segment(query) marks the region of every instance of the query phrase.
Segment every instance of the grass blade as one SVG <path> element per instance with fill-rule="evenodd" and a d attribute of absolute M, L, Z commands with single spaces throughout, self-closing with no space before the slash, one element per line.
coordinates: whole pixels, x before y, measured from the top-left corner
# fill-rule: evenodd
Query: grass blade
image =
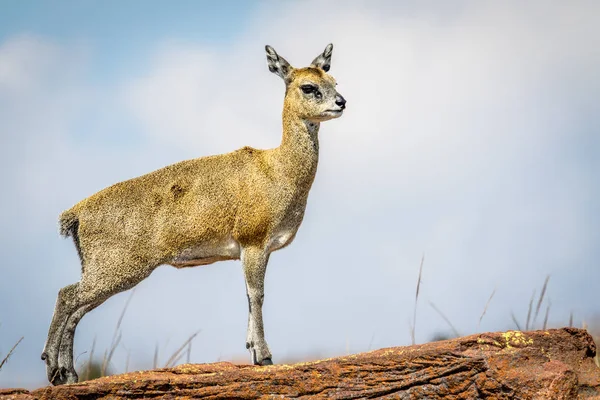
<path fill-rule="evenodd" d="M 10 356 L 11 356 L 13 352 L 19 344 L 24 338 L 25 337 L 21 337 L 15 344 L 4 358 L 0 363 L 0 371 L 4 365 L 8 360 Z"/>
<path fill-rule="evenodd" d="M 188 338 L 171 356 L 168 360 L 165 365 L 166 368 L 174 366 L 177 361 L 183 356 L 183 351 L 186 347 L 201 331 L 197 331 Z"/>
<path fill-rule="evenodd" d="M 374 332 L 371 337 L 369 342 L 367 351 L 370 351 L 372 347 L 373 341 L 375 336 L 375 332 Z"/>
<path fill-rule="evenodd" d="M 550 277 L 548 274 L 544 282 L 536 308 L 536 310 L 533 321 L 535 323 L 536 320 L 540 310 L 544 297 Z"/>
<path fill-rule="evenodd" d="M 90 352 L 86 369 L 86 373 L 85 378 L 86 381 L 90 379 L 91 369 L 93 358 L 94 353 L 96 344 L 96 335 L 93 340 L 92 346 Z"/>
<path fill-rule="evenodd" d="M 128 351 L 126 361 L 125 367 L 125 371 L 126 373 L 129 372 L 129 367 L 131 351 L 129 349 Z"/>
<path fill-rule="evenodd" d="M 546 330 L 548 318 L 549 317 L 549 313 L 551 305 L 551 303 L 552 302 L 548 301 L 548 304 L 546 309 L 545 316 L 543 324 L 543 330 Z"/>
<path fill-rule="evenodd" d="M 158 342 L 155 347 L 155 349 L 153 361 L 153 369 L 156 369 L 158 366 L 158 355 L 159 349 Z"/>
<path fill-rule="evenodd" d="M 478 330 L 484 315 L 485 315 L 489 305 L 496 291 L 496 289 L 495 287 L 485 305 L 484 309 L 480 317 L 478 324 Z"/>
<path fill-rule="evenodd" d="M 573 327 L 573 311 L 571 311 L 569 321 L 569 327 Z"/>
<path fill-rule="evenodd" d="M 420 287 L 422 276 L 422 272 L 424 261 L 424 255 L 423 253 L 422 258 L 420 264 L 417 284 L 416 289 L 415 301 L 413 313 L 413 321 L 411 327 L 411 341 L 414 346 L 415 343 L 415 334 L 416 324 L 417 304 L 419 295 Z"/>
<path fill-rule="evenodd" d="M 111 345 L 108 351 L 105 351 L 105 353 L 101 369 L 102 376 L 105 376 L 107 368 L 122 337 L 120 329 L 122 322 L 131 300 L 135 292 L 135 289 L 133 289 L 130 294 L 126 301 L 119 317 L 117 321 L 111 342 Z"/>
<path fill-rule="evenodd" d="M 117 340 L 117 336 L 120 335 L 119 332 L 124 316 L 131 300 L 135 292 L 135 287 L 131 292 L 125 303 L 118 320 L 114 330 L 113 337 L 111 343 L 111 348 L 115 347 L 115 344 Z"/>
<path fill-rule="evenodd" d="M 522 330 L 514 314 L 514 312 L 511 312 L 511 317 L 517 328 L 517 330 L 521 331 Z"/>
<path fill-rule="evenodd" d="M 429 302 L 429 303 L 434 310 L 442 317 L 452 330 L 456 338 L 461 336 L 460 334 L 451 322 L 442 312 L 442 311 L 437 308 L 433 302 Z"/>
<path fill-rule="evenodd" d="M 188 365 L 190 362 L 191 358 L 191 354 L 192 342 L 189 342 L 187 349 L 186 362 Z"/>
<path fill-rule="evenodd" d="M 534 298 L 535 298 L 536 291 L 534 290 L 529 303 L 528 312 L 526 322 L 525 329 L 527 332 L 530 328 L 530 320 L 533 307 Z"/>
<path fill-rule="evenodd" d="M 107 367 L 108 367 L 116 349 L 120 341 L 122 336 L 120 332 L 119 333 L 116 339 L 109 350 L 105 351 L 105 355 L 103 361 L 101 370 L 101 374 L 102 376 L 106 376 Z"/>

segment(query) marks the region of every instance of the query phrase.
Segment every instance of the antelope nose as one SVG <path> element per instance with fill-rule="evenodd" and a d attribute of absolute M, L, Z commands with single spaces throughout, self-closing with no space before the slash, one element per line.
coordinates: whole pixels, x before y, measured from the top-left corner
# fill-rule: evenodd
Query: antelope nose
<path fill-rule="evenodd" d="M 336 97 L 335 104 L 339 106 L 340 108 L 345 109 L 346 100 L 340 95 L 338 94 Z"/>

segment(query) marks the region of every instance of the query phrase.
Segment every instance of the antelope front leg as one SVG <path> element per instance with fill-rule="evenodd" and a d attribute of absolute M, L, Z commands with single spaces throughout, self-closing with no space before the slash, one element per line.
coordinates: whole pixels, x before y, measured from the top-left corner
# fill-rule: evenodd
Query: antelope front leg
<path fill-rule="evenodd" d="M 253 364 L 258 365 L 272 365 L 272 357 L 264 336 L 264 331 L 262 313 L 262 308 L 264 296 L 264 281 L 269 255 L 264 249 L 258 248 L 244 248 L 242 254 L 242 260 L 246 284 L 249 308 L 249 315 L 246 345 L 251 354 Z"/>

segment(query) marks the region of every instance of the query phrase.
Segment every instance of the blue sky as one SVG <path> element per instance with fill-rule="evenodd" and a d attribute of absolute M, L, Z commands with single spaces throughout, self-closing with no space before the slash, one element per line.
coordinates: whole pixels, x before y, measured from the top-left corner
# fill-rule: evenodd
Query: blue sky
<path fill-rule="evenodd" d="M 66 44 L 77 44 L 88 47 L 92 53 L 89 67 L 92 69 L 89 78 L 93 80 L 112 79 L 121 76 L 127 76 L 140 60 L 148 56 L 156 43 L 169 38 L 186 42 L 204 43 L 213 46 L 226 45 L 235 39 L 244 29 L 252 13 L 258 7 L 256 2 L 227 0 L 218 2 L 185 0 L 176 2 L 135 0 L 123 2 L 114 0 L 102 1 L 77 1 L 73 0 L 36 2 L 27 1 L 8 1 L 3 4 L 0 19 L 0 37 L 8 37 L 16 34 L 31 33 Z"/>
<path fill-rule="evenodd" d="M 450 329 L 427 302 L 434 302 L 463 334 L 512 328 L 511 312 L 523 323 L 532 292 L 538 293 L 547 274 L 551 276 L 544 308 L 550 305 L 550 325 L 565 325 L 572 311 L 576 325 L 598 321 L 597 284 L 599 280 L 598 189 L 600 105 L 599 6 L 595 1 L 557 2 L 392 2 L 288 2 L 8 1 L 0 4 L 0 225 L 0 251 L 3 255 L 0 279 L 0 357 L 23 335 L 24 340 L 0 374 L 0 387 L 46 385 L 41 353 L 58 289 L 79 279 L 79 265 L 72 243 L 57 236 L 57 216 L 73 204 L 107 186 L 184 159 L 227 152 L 246 145 L 265 149 L 279 145 L 283 84 L 267 70 L 263 45 L 270 44 L 294 66 L 306 65 L 330 42 L 334 42 L 332 73 L 349 105 L 344 117 L 321 125 L 320 163 L 303 224 L 293 244 L 270 258 L 265 303 L 266 334 L 276 363 L 286 359 L 337 355 L 408 343 L 419 260 L 426 254 L 416 333 L 419 343 Z M 150 368 L 155 345 L 159 345 L 161 363 L 193 332 L 202 330 L 193 345 L 192 362 L 248 361 L 244 346 L 247 306 L 239 261 L 186 270 L 161 267 L 137 287 L 123 324 L 123 338 L 111 366 L 120 373 L 129 352 L 131 369 Z M 77 331 L 75 352 L 83 361 L 94 340 L 100 354 L 110 343 L 114 327 L 129 292 L 115 296 L 83 319 Z M 492 290 L 495 295 L 480 326 L 478 320 Z"/>

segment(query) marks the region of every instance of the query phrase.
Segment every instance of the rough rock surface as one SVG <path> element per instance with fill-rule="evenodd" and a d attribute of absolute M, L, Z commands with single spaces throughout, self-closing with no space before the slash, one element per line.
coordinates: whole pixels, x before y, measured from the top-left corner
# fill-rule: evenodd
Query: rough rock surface
<path fill-rule="evenodd" d="M 344 399 L 365 398 L 443 399 L 600 399 L 600 371 L 592 361 L 597 349 L 591 337 L 585 330 L 565 328 L 545 331 L 489 333 L 407 347 L 388 348 L 370 352 L 325 360 L 295 364 L 258 367 L 226 363 L 181 365 L 175 368 L 130 373 L 103 378 L 78 384 L 43 388 L 31 392 L 21 389 L 0 389 L 0 399 L 117 399 L 150 398 L 160 399 L 215 398 L 239 399 L 307 397 Z"/>

